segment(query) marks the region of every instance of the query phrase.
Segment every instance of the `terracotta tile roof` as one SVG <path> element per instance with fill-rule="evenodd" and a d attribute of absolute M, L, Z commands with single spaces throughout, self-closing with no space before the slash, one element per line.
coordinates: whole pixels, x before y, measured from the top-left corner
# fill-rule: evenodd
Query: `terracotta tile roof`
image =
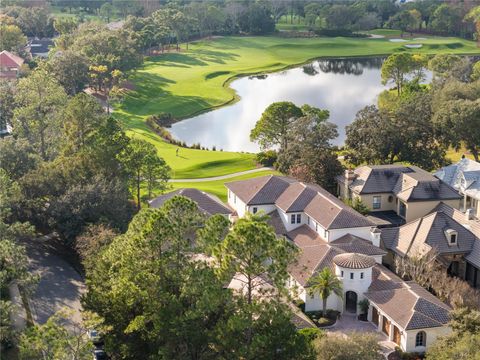
<path fill-rule="evenodd" d="M 225 215 L 229 215 L 233 213 L 233 211 L 219 199 L 213 195 L 196 189 L 188 188 L 183 189 L 179 189 L 163 195 L 161 195 L 152 200 L 148 201 L 151 208 L 158 208 L 162 206 L 166 201 L 176 196 L 184 196 L 191 199 L 197 203 L 198 207 L 201 211 L 211 215 L 220 214 Z"/>
<path fill-rule="evenodd" d="M 302 212 L 305 208 L 312 200 L 316 195 L 318 190 L 311 185 L 306 185 L 300 182 L 297 182 L 290 185 L 280 196 L 275 203 L 277 206 L 285 212 Z"/>
<path fill-rule="evenodd" d="M 419 255 L 423 255 L 433 250 L 439 254 L 460 253 L 467 253 L 471 252 L 476 241 L 476 236 L 468 229 L 449 215 L 453 213 L 444 207 L 440 208 L 436 207 L 433 212 L 421 218 L 406 224 L 398 228 L 394 228 L 382 229 L 381 236 L 384 246 L 402 256 L 409 255 L 414 256 Z M 451 229 L 457 231 L 457 245 L 450 245 L 446 236 L 445 231 Z M 441 210 L 445 208 L 448 212 Z"/>
<path fill-rule="evenodd" d="M 359 253 L 372 256 L 379 255 L 385 255 L 388 253 L 380 248 L 372 244 L 371 242 L 351 234 L 347 234 L 330 243 L 331 245 L 336 247 L 346 252 L 355 253 Z"/>
<path fill-rule="evenodd" d="M 267 223 L 273 227 L 277 235 L 286 235 L 287 231 L 279 214 L 277 210 L 274 210 L 274 211 L 268 214 L 268 218 Z"/>
<path fill-rule="evenodd" d="M 319 186 L 310 184 L 305 184 L 297 181 L 291 178 L 271 175 L 267 176 L 227 183 L 224 185 L 230 190 L 241 200 L 248 205 L 274 204 L 286 212 L 304 212 L 326 229 L 332 229 L 375 226 L 372 222 L 345 204 L 337 198 Z"/>
<path fill-rule="evenodd" d="M 372 270 L 372 282 L 365 296 L 391 318 L 400 326 L 407 330 L 445 326 L 448 321 L 449 307 L 427 291 L 413 282 L 406 282 L 382 265 L 374 263 Z M 338 248 L 332 243 L 327 243 L 305 224 L 299 228 L 287 234 L 288 238 L 292 240 L 299 248 L 300 252 L 297 263 L 289 266 L 289 273 L 300 285 L 305 287 L 312 276 L 327 266 L 334 271 L 334 258 L 340 254 L 345 254 L 344 250 Z M 347 239 L 342 239 L 339 243 L 348 243 Z"/>
<path fill-rule="evenodd" d="M 331 246 L 314 231 L 306 225 L 304 225 L 286 234 L 288 238 L 298 247 L 300 252 L 297 258 L 297 262 L 289 266 L 289 272 L 293 278 L 303 286 L 305 286 L 310 278 L 316 271 L 319 267 L 322 268 L 321 264 L 324 259 L 331 250 Z"/>
<path fill-rule="evenodd" d="M 399 198 L 405 201 L 422 201 L 437 200 L 458 199 L 462 198 L 454 189 L 428 172 L 416 166 L 394 165 L 367 165 L 355 169 L 354 172 L 357 176 L 350 186 L 353 191 L 360 194 L 387 193 L 393 193 Z M 344 176 L 340 176 L 336 179 L 342 183 L 346 182 Z"/>
<path fill-rule="evenodd" d="M 398 279 L 398 277 L 381 265 L 375 265 L 375 276 L 369 289 L 365 295 L 367 299 L 390 317 L 393 321 L 406 330 L 439 327 L 446 325 L 449 320 L 449 312 L 451 308 L 414 282 L 404 282 Z"/>
<path fill-rule="evenodd" d="M 480 269 L 480 220 L 476 219 L 467 219 L 465 214 L 459 210 L 453 208 L 441 202 L 433 211 L 441 211 L 451 217 L 456 221 L 464 226 L 468 230 L 476 236 L 475 240 L 473 244 L 471 252 L 467 255 L 465 257 L 466 260 Z"/>
<path fill-rule="evenodd" d="M 24 59 L 14 54 L 9 52 L 9 51 L 4 50 L 0 52 L 0 66 L 2 67 L 13 68 L 17 68 L 21 66 L 24 62 Z"/>
<path fill-rule="evenodd" d="M 326 229 L 350 228 L 359 227 L 365 227 L 374 226 L 373 222 L 372 222 L 348 206 L 322 188 L 305 208 L 304 212 Z"/>
<path fill-rule="evenodd" d="M 255 205 L 274 204 L 279 197 L 288 187 L 294 180 L 290 178 L 270 175 L 266 176 L 232 182 L 225 183 L 225 186 L 230 190 L 241 200 L 248 205 Z"/>
<path fill-rule="evenodd" d="M 343 268 L 354 269 L 364 269 L 368 268 L 373 267 L 376 263 L 373 257 L 367 255 L 356 253 L 341 253 L 343 254 L 336 255 L 333 259 L 333 263 L 338 266 Z"/>

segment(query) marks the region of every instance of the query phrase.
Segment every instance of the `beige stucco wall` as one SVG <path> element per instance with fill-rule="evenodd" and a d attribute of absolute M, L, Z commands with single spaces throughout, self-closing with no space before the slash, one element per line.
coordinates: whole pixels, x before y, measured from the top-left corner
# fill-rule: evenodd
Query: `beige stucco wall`
<path fill-rule="evenodd" d="M 450 327 L 444 326 L 445 327 L 430 328 L 426 329 L 412 330 L 406 330 L 402 336 L 402 347 L 404 347 L 404 350 L 408 352 L 425 352 L 439 337 L 448 335 L 452 331 Z M 426 334 L 426 347 L 415 347 L 416 336 L 419 331 L 424 331 Z"/>
<path fill-rule="evenodd" d="M 414 202 L 410 202 L 406 203 L 406 222 L 410 222 L 426 215 L 432 211 L 441 201 L 428 201 L 422 202 L 416 201 Z M 448 200 L 442 201 L 446 204 L 456 209 L 459 209 L 461 205 L 461 200 L 457 199 L 458 200 Z"/>
<path fill-rule="evenodd" d="M 354 193 L 353 196 L 355 198 L 359 197 L 362 201 L 372 212 L 375 211 L 383 211 L 396 210 L 396 203 L 394 194 L 388 193 L 369 194 L 365 194 L 359 195 Z M 373 209 L 373 200 L 374 196 L 380 196 L 381 198 L 381 207 L 378 209 Z M 391 197 L 391 202 L 388 201 L 389 197 Z"/>

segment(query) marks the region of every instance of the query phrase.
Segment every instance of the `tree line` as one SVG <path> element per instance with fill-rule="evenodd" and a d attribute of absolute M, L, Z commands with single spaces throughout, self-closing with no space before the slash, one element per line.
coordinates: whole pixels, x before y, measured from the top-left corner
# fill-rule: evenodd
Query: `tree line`
<path fill-rule="evenodd" d="M 364 163 L 377 164 L 400 162 L 407 162 L 429 170 L 437 169 L 447 163 L 446 154 L 450 148 L 457 150 L 466 149 L 476 161 L 480 161 L 480 125 L 478 92 L 480 88 L 480 64 L 468 58 L 450 54 L 440 54 L 430 58 L 425 56 L 406 53 L 389 55 L 382 67 L 382 77 L 384 84 L 393 84 L 393 89 L 384 91 L 379 97 L 378 105 L 368 106 L 359 111 L 354 122 L 346 127 L 346 156 L 352 164 L 357 165 Z M 430 84 L 423 84 L 426 69 L 431 70 L 433 78 Z"/>

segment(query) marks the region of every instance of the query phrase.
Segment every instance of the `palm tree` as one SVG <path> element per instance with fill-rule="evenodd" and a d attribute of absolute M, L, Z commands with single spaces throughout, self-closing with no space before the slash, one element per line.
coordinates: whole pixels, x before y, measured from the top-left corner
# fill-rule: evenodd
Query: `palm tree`
<path fill-rule="evenodd" d="M 322 316 L 326 317 L 326 312 L 327 300 L 329 296 L 333 293 L 342 299 L 343 295 L 343 288 L 341 280 L 332 272 L 330 268 L 326 267 L 320 272 L 311 278 L 308 282 L 308 291 L 311 296 L 318 292 L 323 301 L 322 308 Z"/>

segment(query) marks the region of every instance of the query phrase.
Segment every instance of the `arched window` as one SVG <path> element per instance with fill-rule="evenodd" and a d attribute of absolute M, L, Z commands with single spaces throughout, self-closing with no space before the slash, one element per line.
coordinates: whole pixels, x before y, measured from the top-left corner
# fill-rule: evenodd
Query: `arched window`
<path fill-rule="evenodd" d="M 426 333 L 423 331 L 421 331 L 417 333 L 416 336 L 415 346 L 418 347 L 425 347 L 426 345 Z"/>

